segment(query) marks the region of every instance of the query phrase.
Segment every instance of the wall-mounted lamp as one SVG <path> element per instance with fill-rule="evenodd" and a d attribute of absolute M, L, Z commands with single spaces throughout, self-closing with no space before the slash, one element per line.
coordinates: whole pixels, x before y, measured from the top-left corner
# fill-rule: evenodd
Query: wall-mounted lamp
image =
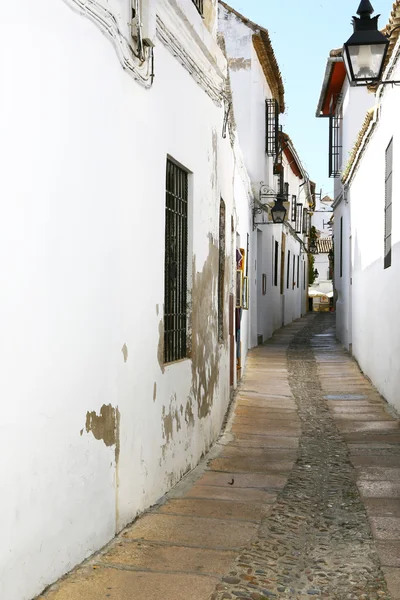
<path fill-rule="evenodd" d="M 372 17 L 374 9 L 369 0 L 362 0 L 357 11 L 359 17 L 353 16 L 353 23 L 354 33 L 344 45 L 343 50 L 343 56 L 348 78 L 351 86 L 365 86 L 375 84 L 400 84 L 400 81 L 383 81 L 381 80 L 389 45 L 389 38 L 395 29 L 398 29 L 400 26 L 396 27 L 387 35 L 382 34 L 378 28 L 378 20 L 380 15 Z"/>
<path fill-rule="evenodd" d="M 274 224 L 280 224 L 284 223 L 287 211 L 286 207 L 284 205 L 285 198 L 278 194 L 274 205 L 271 209 L 271 216 Z"/>

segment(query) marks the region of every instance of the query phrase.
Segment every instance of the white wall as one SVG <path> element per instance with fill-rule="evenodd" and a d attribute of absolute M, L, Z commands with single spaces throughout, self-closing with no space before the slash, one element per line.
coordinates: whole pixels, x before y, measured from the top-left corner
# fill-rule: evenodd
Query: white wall
<path fill-rule="evenodd" d="M 219 433 L 230 398 L 228 341 L 217 344 L 218 211 L 221 194 L 226 204 L 227 224 L 226 230 L 227 264 L 232 265 L 231 215 L 235 215 L 233 191 L 249 203 L 244 182 L 237 178 L 229 138 L 222 140 L 223 106 L 217 106 L 158 39 L 155 51 L 156 76 L 152 90 L 146 90 L 123 71 L 111 42 L 91 23 L 60 0 L 47 0 L 36 4 L 23 0 L 4 7 L 0 29 L 2 95 L 0 99 L 0 157 L 5 168 L 0 183 L 3 202 L 0 239 L 3 285 L 1 298 L 0 393 L 4 401 L 1 442 L 2 496 L 0 558 L 0 597 L 9 600 L 27 600 L 111 539 L 116 532 L 154 502 L 194 466 Z M 166 367 L 161 363 L 163 336 L 165 172 L 167 154 L 190 170 L 192 296 L 193 306 L 193 358 Z M 228 326 L 228 296 L 234 285 L 228 276 L 225 293 L 226 331 Z M 215 44 L 215 73 L 225 63 Z M 191 0 L 179 1 L 191 15 Z M 244 236 L 249 223 L 243 218 L 240 225 Z M 17 30 L 25 44 L 14 43 Z M 211 36 L 205 31 L 202 38 L 212 45 Z"/>
<path fill-rule="evenodd" d="M 385 398 L 398 409 L 400 409 L 399 391 L 400 379 L 400 321 L 398 317 L 397 301 L 400 291 L 400 224 L 398 200 L 400 191 L 398 173 L 398 166 L 400 162 L 400 125 L 398 117 L 398 108 L 400 100 L 400 90 L 396 87 L 386 86 L 382 100 L 379 122 L 367 145 L 350 187 L 350 200 L 353 242 L 352 252 L 353 262 L 353 291 L 352 308 L 353 330 L 353 352 L 361 367 Z M 384 269 L 385 150 L 393 136 L 393 153 L 392 266 Z M 400 79 L 400 68 L 398 64 L 389 79 Z"/>
<path fill-rule="evenodd" d="M 265 101 L 273 97 L 252 41 L 255 31 L 236 15 L 220 5 L 219 12 L 219 26 L 225 37 L 230 79 L 232 89 L 234 114 L 244 159 L 253 187 L 255 201 L 260 199 L 260 182 L 264 183 L 274 190 L 278 190 L 278 178 L 273 175 L 273 158 L 267 156 L 265 151 L 266 133 Z M 290 236 L 286 228 L 280 225 L 262 224 L 267 219 L 261 214 L 256 214 L 257 226 L 251 238 L 251 256 L 257 260 L 253 261 L 255 282 L 257 294 L 252 300 L 252 313 L 257 319 L 252 317 L 250 341 L 252 346 L 256 345 L 259 335 L 266 341 L 277 329 L 306 313 L 306 300 L 302 284 L 297 290 L 297 278 L 295 288 L 287 289 L 285 283 L 283 296 L 280 289 L 281 273 L 281 249 L 282 233 L 288 234 L 285 255 L 286 262 L 288 249 L 296 255 L 300 255 L 300 243 Z M 303 182 L 292 173 L 285 158 L 285 180 L 289 181 L 291 193 L 300 197 L 299 185 Z M 274 285 L 274 244 L 276 239 L 279 244 L 278 269 L 278 282 Z M 262 294 L 262 274 L 267 276 L 267 294 Z"/>

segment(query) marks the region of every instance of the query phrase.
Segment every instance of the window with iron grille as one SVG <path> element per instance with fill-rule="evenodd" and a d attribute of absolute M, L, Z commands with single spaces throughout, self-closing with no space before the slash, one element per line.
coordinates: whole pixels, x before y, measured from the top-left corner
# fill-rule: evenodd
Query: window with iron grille
<path fill-rule="evenodd" d="M 274 286 L 278 287 L 278 263 L 279 249 L 279 245 L 278 241 L 275 241 L 274 260 Z"/>
<path fill-rule="evenodd" d="M 287 289 L 289 289 L 290 273 L 290 255 L 291 255 L 290 251 L 288 251 L 287 268 Z"/>
<path fill-rule="evenodd" d="M 297 288 L 301 287 L 300 286 L 300 256 L 298 256 L 297 259 Z"/>
<path fill-rule="evenodd" d="M 339 176 L 341 172 L 342 162 L 342 115 L 341 108 L 336 108 L 335 112 L 329 116 L 329 177 L 333 177 L 335 178 Z M 338 104 L 340 104 L 340 97 L 338 100 Z"/>
<path fill-rule="evenodd" d="M 306 287 L 306 265 L 304 261 L 303 266 L 303 288 L 305 291 Z"/>
<path fill-rule="evenodd" d="M 302 212 L 303 206 L 301 203 L 297 203 L 296 208 L 296 220 L 295 229 L 296 233 L 301 233 L 302 231 Z"/>
<path fill-rule="evenodd" d="M 342 277 L 343 273 L 343 217 L 341 217 L 340 222 L 340 252 L 339 261 L 340 273 L 340 277 Z"/>
<path fill-rule="evenodd" d="M 385 269 L 391 266 L 392 258 L 392 242 L 391 238 L 392 236 L 392 182 L 393 160 L 393 137 L 386 150 L 385 157 L 385 211 L 384 244 L 384 267 Z"/>
<path fill-rule="evenodd" d="M 291 221 L 294 222 L 296 221 L 296 213 L 297 209 L 296 207 L 297 199 L 296 195 L 292 195 L 291 215 Z"/>
<path fill-rule="evenodd" d="M 271 157 L 275 157 L 278 155 L 279 115 L 279 109 L 278 102 L 274 99 L 266 100 L 266 154 Z"/>
<path fill-rule="evenodd" d="M 296 258 L 297 257 L 293 256 L 293 280 L 292 284 L 293 283 L 292 287 L 294 288 L 295 286 L 295 274 L 296 262 Z"/>
<path fill-rule="evenodd" d="M 201 16 L 202 14 L 203 16 L 203 0 L 192 0 L 193 3 L 197 9 Z"/>
<path fill-rule="evenodd" d="M 188 176 L 187 172 L 168 159 L 166 173 L 166 211 L 165 234 L 165 283 L 164 306 L 164 363 L 170 363 L 185 358 L 187 354 L 187 277 L 188 255 Z"/>
<path fill-rule="evenodd" d="M 219 230 L 219 268 L 218 291 L 218 331 L 219 341 L 223 342 L 224 336 L 224 297 L 225 275 L 225 250 L 226 216 L 225 218 L 226 213 L 225 204 L 221 198 L 220 203 Z"/>
<path fill-rule="evenodd" d="M 307 208 L 303 208 L 303 217 L 302 228 L 302 232 L 303 234 L 307 234 L 308 222 L 308 213 Z"/>

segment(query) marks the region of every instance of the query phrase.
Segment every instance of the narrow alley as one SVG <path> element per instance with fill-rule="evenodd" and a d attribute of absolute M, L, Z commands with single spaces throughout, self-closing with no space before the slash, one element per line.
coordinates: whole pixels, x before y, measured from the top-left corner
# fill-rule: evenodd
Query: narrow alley
<path fill-rule="evenodd" d="M 245 376 L 234 401 L 224 432 L 210 454 L 155 507 L 122 532 L 113 542 L 39 597 L 48 600 L 157 600 L 209 600 L 286 598 L 303 599 L 314 597 L 335 599 L 400 600 L 400 439 L 399 422 L 394 413 L 362 374 L 355 362 L 335 339 L 333 314 L 310 315 L 277 332 L 269 342 L 250 352 Z"/>

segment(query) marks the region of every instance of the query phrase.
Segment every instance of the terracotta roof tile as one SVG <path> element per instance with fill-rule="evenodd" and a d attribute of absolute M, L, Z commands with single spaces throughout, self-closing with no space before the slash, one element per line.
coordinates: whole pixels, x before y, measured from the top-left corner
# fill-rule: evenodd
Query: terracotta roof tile
<path fill-rule="evenodd" d="M 317 239 L 317 244 L 318 252 L 321 253 L 328 253 L 332 250 L 333 246 L 332 238 L 323 238 L 318 240 Z"/>

